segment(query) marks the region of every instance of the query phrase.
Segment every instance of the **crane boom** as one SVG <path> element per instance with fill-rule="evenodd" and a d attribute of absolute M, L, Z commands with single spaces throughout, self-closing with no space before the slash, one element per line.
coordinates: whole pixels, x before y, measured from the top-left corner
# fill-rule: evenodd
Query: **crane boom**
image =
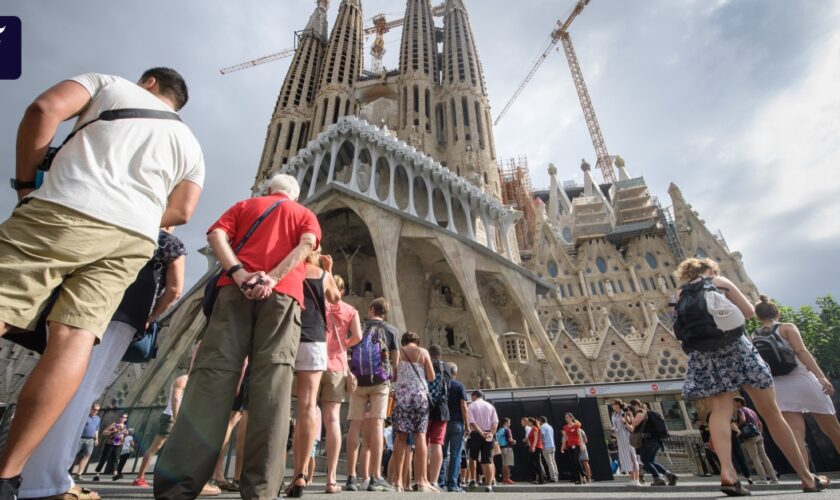
<path fill-rule="evenodd" d="M 596 116 L 595 111 L 582 74 L 570 36 L 567 31 L 561 31 L 560 37 L 569 65 L 587 126 L 596 154 L 598 167 L 602 172 L 605 183 L 615 183 L 615 178 L 611 159 Z"/>
<path fill-rule="evenodd" d="M 279 52 L 243 63 L 221 69 L 220 74 L 226 74 L 259 65 L 276 60 L 291 56 L 295 53 L 296 48 L 290 48 Z"/>
<path fill-rule="evenodd" d="M 568 30 L 571 24 L 589 3 L 591 0 L 579 0 L 563 23 L 558 20 L 547 44 L 540 56 L 536 59 L 528 73 L 497 117 L 493 125 L 497 125 L 526 87 L 558 41 L 562 43 L 592 142 L 596 153 L 597 161 L 597 166 L 601 169 L 605 182 L 610 183 L 615 181 L 611 158 L 608 152 L 582 73 Z"/>

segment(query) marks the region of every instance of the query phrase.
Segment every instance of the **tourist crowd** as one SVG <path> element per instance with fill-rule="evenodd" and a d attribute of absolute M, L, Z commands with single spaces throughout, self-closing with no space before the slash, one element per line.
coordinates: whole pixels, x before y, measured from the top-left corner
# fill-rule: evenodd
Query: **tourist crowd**
<path fill-rule="evenodd" d="M 558 437 L 546 416 L 522 418 L 515 437 L 509 418 L 501 418 L 480 389 L 469 392 L 458 379 L 458 365 L 442 359 L 442 349 L 412 331 L 400 332 L 388 321 L 389 305 L 383 297 L 368 301 L 362 314 L 344 300 L 349 286 L 334 272 L 331 256 L 320 254 L 322 234 L 316 215 L 297 202 L 300 188 L 292 176 L 276 174 L 267 181 L 266 193 L 235 203 L 207 230 L 207 239 L 222 269 L 205 290 L 206 327 L 193 350 L 188 372 L 172 381 L 153 443 L 147 445 L 134 485 L 144 488 L 151 458 L 163 447 L 154 468 L 154 497 L 161 499 L 189 499 L 230 489 L 248 500 L 301 496 L 310 484 L 323 431 L 326 445 L 326 491 L 455 492 L 479 487 L 491 493 L 497 480 L 510 485 L 516 445 L 526 452 L 535 483 L 559 481 L 558 452 L 576 484 L 592 482 L 587 434 L 573 413 L 567 413 Z M 137 445 L 126 413 L 102 429 L 98 400 L 118 362 L 156 333 L 157 321 L 182 294 L 185 248 L 171 231 L 191 218 L 204 180 L 204 162 L 198 142 L 176 112 L 187 103 L 187 86 L 175 70 L 154 67 L 134 83 L 111 75 L 89 74 L 64 81 L 40 95 L 27 110 L 19 128 L 15 188 L 21 201 L 10 218 L 0 225 L 0 333 L 40 338 L 42 355 L 23 389 L 0 462 L 0 500 L 22 497 L 98 498 L 95 492 L 74 484 L 101 439 L 104 444 L 95 472 L 121 477 L 125 462 Z M 808 471 L 803 413 L 811 413 L 840 452 L 840 428 L 829 397 L 834 389 L 805 347 L 796 326 L 779 322 L 779 309 L 764 297 L 754 307 L 710 259 L 687 259 L 676 272 L 684 284 L 677 299 L 675 331 L 689 357 L 684 397 L 709 401 L 709 410 L 701 422 L 726 495 L 747 495 L 733 464 L 750 480 L 742 449 L 746 449 L 760 478 L 776 482 L 776 473 L 764 450 L 762 434 L 768 431 L 800 478 L 804 492 L 820 491 L 829 481 Z M 611 418 L 618 464 L 636 486 L 647 471 L 654 486 L 677 484 L 678 477 L 655 459 L 668 432 L 662 417 L 641 401 L 612 401 Z M 47 144 L 61 122 L 78 118 L 72 135 L 46 165 Z M 235 429 L 237 446 L 233 479 L 224 478 L 222 462 Z M 744 321 L 756 315 L 762 326 L 750 342 Z M 347 467 L 345 484 L 339 484 L 337 467 L 343 447 Z M 781 359 L 767 360 L 761 342 L 772 343 Z M 342 436 L 340 409 L 348 403 L 346 437 Z M 282 485 L 290 452 L 293 476 Z M 743 389 L 757 412 L 736 395 Z"/>

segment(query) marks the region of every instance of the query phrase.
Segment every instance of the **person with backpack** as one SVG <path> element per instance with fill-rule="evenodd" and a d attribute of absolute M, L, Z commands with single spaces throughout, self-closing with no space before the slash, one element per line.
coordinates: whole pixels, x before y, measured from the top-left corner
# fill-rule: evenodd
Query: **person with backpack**
<path fill-rule="evenodd" d="M 435 379 L 429 383 L 428 387 L 430 395 L 430 415 L 427 434 L 429 461 L 429 482 L 434 488 L 438 481 L 443 460 L 443 445 L 445 440 L 447 424 L 450 418 L 448 402 L 448 394 L 449 386 L 452 376 L 448 366 L 441 359 L 442 351 L 440 345 L 434 344 L 428 348 L 435 374 Z"/>
<path fill-rule="evenodd" d="M 651 410 L 637 399 L 632 399 L 629 404 L 634 414 L 631 423 L 631 432 L 640 433 L 642 437 L 642 446 L 638 449 L 644 470 L 651 474 L 653 478 L 651 486 L 677 485 L 678 476 L 656 462 L 656 456 L 659 451 L 664 448 L 663 441 L 668 435 L 664 420 L 657 412 Z"/>
<path fill-rule="evenodd" d="M 756 315 L 762 326 L 754 333 L 753 340 L 767 336 L 774 336 L 780 340 L 785 349 L 789 349 L 793 354 L 792 360 L 795 365 L 788 373 L 773 376 L 776 392 L 776 399 L 783 416 L 792 430 L 803 457 L 807 457 L 805 420 L 804 413 L 810 413 L 820 429 L 830 439 L 838 453 L 840 453 L 840 423 L 837 419 L 831 397 L 835 392 L 834 387 L 822 371 L 813 356 L 805 346 L 798 328 L 793 323 L 780 323 L 780 312 L 778 307 L 765 296 L 761 295 L 760 300 L 755 306 Z"/>
<path fill-rule="evenodd" d="M 517 442 L 513 437 L 510 427 L 511 423 L 510 418 L 506 417 L 501 420 L 501 426 L 496 433 L 496 439 L 501 450 L 502 470 L 502 483 L 507 484 L 516 484 L 510 477 L 510 469 L 515 464 L 514 460 L 513 447 Z"/>
<path fill-rule="evenodd" d="M 674 331 L 688 357 L 687 370 L 682 394 L 687 400 L 710 399 L 712 408 L 709 422 L 712 442 L 721 464 L 721 491 L 730 496 L 748 496 L 750 491 L 742 486 L 732 463 L 731 421 L 734 410 L 733 396 L 742 389 L 746 391 L 766 423 L 775 441 L 801 480 L 803 492 L 821 491 L 829 482 L 827 478 L 811 474 L 790 428 L 777 405 L 773 379 L 769 368 L 745 335 L 744 321 L 756 315 L 752 305 L 734 283 L 720 276 L 719 264 L 709 258 L 688 258 L 679 265 L 675 276 L 683 284 L 678 292 L 675 310 Z"/>
<path fill-rule="evenodd" d="M 349 364 L 351 373 L 356 377 L 358 386 L 351 396 L 348 414 L 350 422 L 347 440 L 347 450 L 356 450 L 359 446 L 359 435 L 383 436 L 383 423 L 386 416 L 392 376 L 392 367 L 398 363 L 400 354 L 397 345 L 398 330 L 385 321 L 388 309 L 388 302 L 383 298 L 376 298 L 369 304 L 368 317 L 363 327 L 362 341 L 350 348 Z M 370 451 L 367 462 L 361 464 L 361 485 L 367 480 L 366 491 L 394 491 L 389 483 L 381 477 L 380 468 L 383 450 L 383 439 L 370 439 Z M 357 455 L 349 451 L 347 463 L 348 475 L 344 489 L 350 491 L 358 491 L 360 485 L 355 475 Z M 369 416 L 365 419 L 365 411 L 370 411 Z"/>
<path fill-rule="evenodd" d="M 738 438 L 742 447 L 749 455 L 759 477 L 756 483 L 763 484 L 778 484 L 778 479 L 773 465 L 766 452 L 763 439 L 763 426 L 757 414 L 751 409 L 747 407 L 744 398 L 738 396 L 734 398 L 736 409 L 736 425 L 738 429 Z"/>
<path fill-rule="evenodd" d="M 394 455 L 398 457 L 394 465 L 395 490 L 399 492 L 410 488 L 409 483 L 403 479 L 403 469 L 411 469 L 411 464 L 401 458 L 406 450 L 408 433 L 413 435 L 415 445 L 413 467 L 417 492 L 431 493 L 440 491 L 428 480 L 427 465 L 427 451 L 426 432 L 428 427 L 431 399 L 428 384 L 436 379 L 431 357 L 428 351 L 420 346 L 420 338 L 415 332 L 405 332 L 401 339 L 400 361 L 397 365 L 395 395 L 395 403 L 391 418 L 396 436 L 394 442 Z"/>

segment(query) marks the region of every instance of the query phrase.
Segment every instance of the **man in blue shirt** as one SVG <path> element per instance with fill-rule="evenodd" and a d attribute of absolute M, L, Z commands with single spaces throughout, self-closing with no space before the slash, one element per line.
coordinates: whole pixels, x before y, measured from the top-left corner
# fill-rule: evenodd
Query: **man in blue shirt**
<path fill-rule="evenodd" d="M 548 468 L 549 481 L 556 482 L 559 480 L 557 467 L 555 457 L 555 453 L 554 430 L 552 426 L 548 424 L 547 417 L 541 416 L 539 419 L 541 425 L 540 426 L 541 437 L 543 445 L 542 454 Z"/>
<path fill-rule="evenodd" d="M 74 480 L 79 480 L 80 476 L 85 468 L 93 451 L 94 447 L 98 445 L 98 438 L 101 419 L 98 414 L 100 410 L 100 403 L 94 402 L 91 408 L 89 415 L 86 419 L 79 443 L 79 448 L 76 457 L 78 465 L 77 473 L 73 477 Z"/>
<path fill-rule="evenodd" d="M 439 481 L 440 486 L 450 492 L 460 492 L 460 459 L 463 447 L 464 428 L 468 427 L 467 392 L 463 384 L 457 380 L 458 370 L 457 365 L 450 362 L 448 366 L 452 377 L 449 385 L 448 398 L 449 421 L 447 426 L 445 440 L 443 447 L 443 463 L 440 474 Z"/>

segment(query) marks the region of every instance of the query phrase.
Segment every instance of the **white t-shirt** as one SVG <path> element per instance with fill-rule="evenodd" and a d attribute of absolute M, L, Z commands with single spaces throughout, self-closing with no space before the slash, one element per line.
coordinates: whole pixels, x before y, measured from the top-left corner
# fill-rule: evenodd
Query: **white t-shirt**
<path fill-rule="evenodd" d="M 58 153 L 42 185 L 32 196 L 68 207 L 96 219 L 137 233 L 156 242 L 161 218 L 171 192 L 181 181 L 190 181 L 202 187 L 204 179 L 204 161 L 199 143 L 187 126 L 175 120 L 135 118 L 92 123 L 76 134 Z M 136 84 L 116 76 L 91 73 L 70 79 L 80 84 L 91 94 L 92 100 L 78 118 L 74 129 L 98 117 L 102 111 L 123 108 L 138 108 L 168 111 L 174 111 L 161 100 Z"/>
<path fill-rule="evenodd" d="M 122 446 L 120 454 L 122 455 L 131 453 L 132 449 L 132 444 L 134 440 L 134 438 L 130 435 L 125 437 Z"/>

